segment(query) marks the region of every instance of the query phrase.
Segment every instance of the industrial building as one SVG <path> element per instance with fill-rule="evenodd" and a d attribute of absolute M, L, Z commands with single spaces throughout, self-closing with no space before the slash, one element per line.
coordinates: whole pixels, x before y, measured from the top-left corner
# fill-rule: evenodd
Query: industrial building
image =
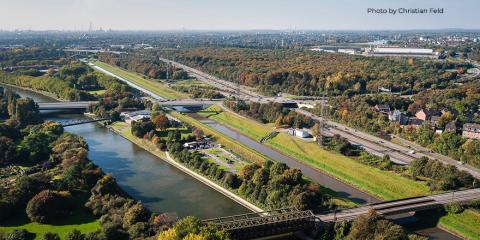
<path fill-rule="evenodd" d="M 410 48 L 388 47 L 373 47 L 365 49 L 364 55 L 369 56 L 398 56 L 403 57 L 401 56 L 410 57 L 421 57 L 438 58 L 439 54 L 438 52 L 434 52 L 433 49 Z"/>

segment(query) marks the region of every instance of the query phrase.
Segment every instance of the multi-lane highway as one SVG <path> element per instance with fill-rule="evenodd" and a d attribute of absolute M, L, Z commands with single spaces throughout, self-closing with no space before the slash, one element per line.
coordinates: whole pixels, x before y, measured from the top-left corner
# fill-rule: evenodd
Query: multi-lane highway
<path fill-rule="evenodd" d="M 326 121 L 329 128 L 324 131 L 329 135 L 338 134 L 347 139 L 352 143 L 360 145 L 368 152 L 378 156 L 389 155 L 391 160 L 400 164 L 407 164 L 416 159 L 426 156 L 433 159 L 437 159 L 447 164 L 456 166 L 457 168 L 468 172 L 477 178 L 480 178 L 480 170 L 471 166 L 462 164 L 446 156 L 430 152 L 429 150 L 421 149 L 417 153 L 418 146 L 411 146 L 412 144 L 404 141 L 405 147 L 372 135 L 346 126 L 332 121 Z M 259 102 L 302 102 L 299 100 L 293 100 L 280 97 L 267 97 L 244 87 L 228 81 L 220 79 L 203 72 L 180 63 L 163 58 L 158 58 L 178 68 L 182 68 L 191 75 L 199 80 L 216 87 L 222 91 L 226 96 L 235 96 L 247 100 Z M 307 111 L 300 109 L 296 109 L 297 112 L 308 116 L 318 121 L 322 118 Z"/>

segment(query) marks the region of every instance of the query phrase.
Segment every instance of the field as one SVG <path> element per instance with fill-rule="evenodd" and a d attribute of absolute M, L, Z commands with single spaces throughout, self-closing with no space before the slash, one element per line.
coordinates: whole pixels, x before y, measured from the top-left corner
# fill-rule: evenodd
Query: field
<path fill-rule="evenodd" d="M 360 163 L 353 159 L 334 152 L 324 150 L 315 143 L 311 142 L 306 142 L 300 139 L 281 132 L 274 138 L 266 142 L 266 144 L 292 157 L 305 162 L 328 173 L 333 176 L 383 199 L 388 200 L 421 195 L 428 194 L 429 190 L 425 184 L 405 178 L 393 172 L 383 171 Z M 272 130 L 272 126 L 259 123 L 253 120 L 238 115 L 231 112 L 223 112 L 219 114 L 211 116 L 210 118 L 235 129 L 244 134 L 254 139 L 258 140 Z M 371 180 L 376 178 L 376 182 Z"/>
<path fill-rule="evenodd" d="M 133 83 L 154 93 L 164 98 L 169 99 L 173 99 L 188 98 L 188 95 L 183 93 L 178 92 L 170 88 L 165 84 L 161 82 L 152 80 L 145 79 L 142 75 L 124 70 L 118 67 L 114 66 L 96 60 L 92 62 L 98 66 L 112 73 L 128 80 Z"/>

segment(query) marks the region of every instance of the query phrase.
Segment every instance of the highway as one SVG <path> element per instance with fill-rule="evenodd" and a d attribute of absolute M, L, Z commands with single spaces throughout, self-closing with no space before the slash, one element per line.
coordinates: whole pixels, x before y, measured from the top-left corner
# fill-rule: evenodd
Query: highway
<path fill-rule="evenodd" d="M 452 165 L 456 167 L 460 170 L 466 171 L 476 178 L 480 179 L 480 170 L 472 166 L 461 164 L 449 157 L 434 153 L 424 149 L 417 152 L 413 152 L 416 146 L 404 141 L 404 144 L 411 147 L 405 147 L 358 130 L 346 126 L 335 122 L 326 120 L 327 125 L 331 126 L 326 131 L 327 135 L 337 134 L 349 140 L 351 143 L 360 145 L 368 152 L 378 156 L 389 155 L 391 160 L 399 164 L 408 164 L 414 160 L 425 156 L 432 159 L 436 159 L 446 164 Z M 277 102 L 281 103 L 288 102 L 303 102 L 300 100 L 293 100 L 281 97 L 267 97 L 248 89 L 243 86 L 238 86 L 234 83 L 220 79 L 198 70 L 182 64 L 163 58 L 158 58 L 178 68 L 182 68 L 191 75 L 206 83 L 219 88 L 227 96 L 235 96 L 243 99 L 262 103 L 271 102 Z M 302 109 L 294 109 L 299 113 L 309 116 L 313 119 L 320 121 L 320 117 Z"/>
<path fill-rule="evenodd" d="M 462 202 L 467 202 L 480 199 L 480 188 L 466 190 L 453 192 L 448 192 L 430 196 L 403 199 L 392 201 L 371 204 L 350 209 L 338 211 L 333 213 L 315 215 L 321 222 L 333 222 L 350 221 L 361 215 L 367 214 L 370 210 L 374 210 L 377 214 L 386 216 L 412 212 L 416 211 L 425 210 L 436 208 L 449 203 Z"/>

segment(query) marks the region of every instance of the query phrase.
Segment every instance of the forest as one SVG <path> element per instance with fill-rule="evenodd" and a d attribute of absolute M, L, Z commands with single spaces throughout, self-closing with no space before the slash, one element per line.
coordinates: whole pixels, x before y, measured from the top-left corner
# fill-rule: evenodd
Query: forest
<path fill-rule="evenodd" d="M 157 51 L 157 55 L 194 67 L 221 78 L 255 88 L 265 94 L 272 95 L 282 92 L 302 96 L 321 96 L 324 89 L 330 96 L 369 93 L 377 93 L 379 88 L 389 89 L 393 92 L 402 93 L 415 93 L 433 87 L 444 88 L 451 84 L 457 77 L 458 73 L 469 67 L 469 64 L 433 61 L 417 59 L 373 58 L 341 54 L 321 53 L 311 51 L 289 50 L 259 50 L 235 48 L 195 48 L 184 50 L 165 50 Z"/>

